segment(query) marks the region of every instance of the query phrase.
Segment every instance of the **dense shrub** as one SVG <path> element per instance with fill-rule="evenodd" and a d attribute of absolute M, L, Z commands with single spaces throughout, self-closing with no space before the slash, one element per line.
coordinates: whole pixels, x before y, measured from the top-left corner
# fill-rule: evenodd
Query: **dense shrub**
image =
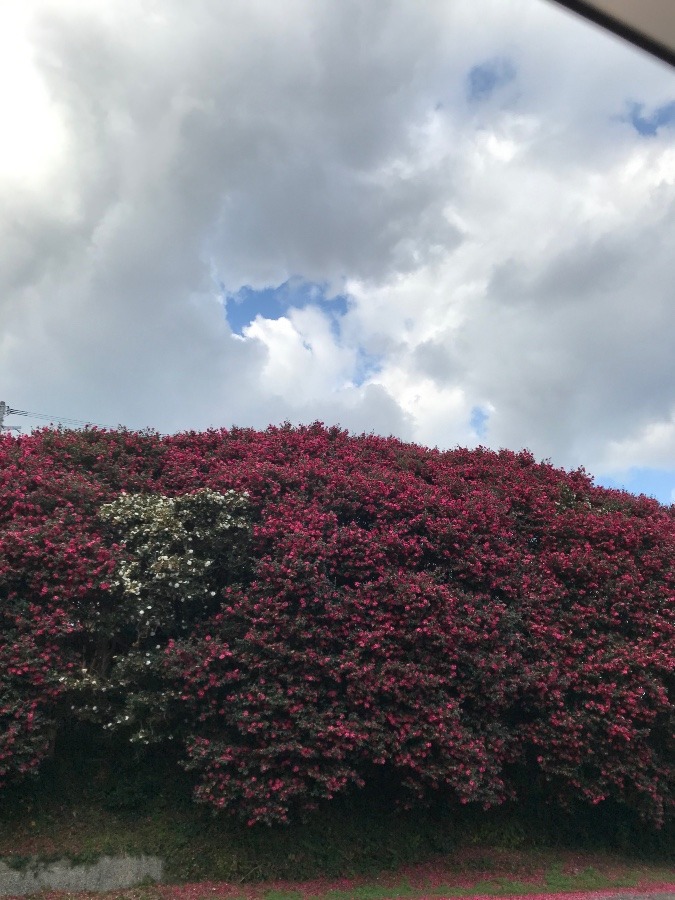
<path fill-rule="evenodd" d="M 259 823 L 283 821 L 383 772 L 407 790 L 411 804 L 439 792 L 465 803 L 499 804 L 530 783 L 559 803 L 620 801 L 658 826 L 675 812 L 673 687 L 675 680 L 675 515 L 657 502 L 595 487 L 583 471 L 566 473 L 523 453 L 457 450 L 444 453 L 373 436 L 357 437 L 317 426 L 221 431 L 161 438 L 153 434 L 47 431 L 0 442 L 0 780 L 34 770 L 47 751 L 52 730 L 74 716 L 142 742 L 172 740 L 182 748 L 185 767 L 196 775 L 196 798 Z"/>
<path fill-rule="evenodd" d="M 231 491 L 224 494 L 206 489 L 177 497 L 167 497 L 157 494 L 124 494 L 99 509 L 99 516 L 107 525 L 111 536 L 119 539 L 117 566 L 95 611 L 94 632 L 98 639 L 97 663 L 70 675 L 65 684 L 80 716 L 101 724 L 106 731 L 127 733 L 130 741 L 147 745 L 176 738 L 182 718 L 176 708 L 175 697 L 162 677 L 163 652 L 168 641 L 191 634 L 193 628 L 219 609 L 223 589 L 248 572 L 250 531 L 246 497 Z"/>

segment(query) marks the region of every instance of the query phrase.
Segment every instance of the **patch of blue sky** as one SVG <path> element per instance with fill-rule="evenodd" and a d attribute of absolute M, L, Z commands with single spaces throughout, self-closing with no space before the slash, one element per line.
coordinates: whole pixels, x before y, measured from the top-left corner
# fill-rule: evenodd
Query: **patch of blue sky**
<path fill-rule="evenodd" d="M 489 419 L 489 414 L 480 407 L 476 406 L 471 409 L 470 425 L 479 438 L 485 437 L 487 432 L 487 423 Z"/>
<path fill-rule="evenodd" d="M 669 127 L 675 127 L 675 100 L 655 108 L 647 115 L 644 104 L 635 102 L 629 104 L 628 113 L 624 121 L 628 121 L 640 135 L 647 137 L 656 136 L 660 128 Z"/>
<path fill-rule="evenodd" d="M 486 61 L 471 68 L 467 76 L 467 97 L 472 102 L 478 102 L 486 100 L 499 88 L 509 83 L 515 79 L 517 73 L 515 65 L 509 60 L 505 58 L 498 58 Z"/>
<path fill-rule="evenodd" d="M 369 353 L 359 346 L 357 353 L 356 363 L 353 374 L 353 384 L 358 387 L 362 385 L 371 378 L 379 373 L 382 367 L 383 357 Z"/>
<path fill-rule="evenodd" d="M 239 334 L 259 316 L 268 319 L 278 319 L 286 315 L 290 308 L 303 308 L 309 305 L 318 306 L 331 315 L 332 324 L 339 329 L 339 320 L 348 310 L 349 298 L 343 294 L 334 295 L 328 294 L 328 285 L 312 282 L 299 278 L 292 278 L 276 286 L 257 289 L 245 285 L 236 292 L 224 294 L 227 320 L 233 332 Z"/>
<path fill-rule="evenodd" d="M 605 487 L 625 490 L 636 495 L 643 494 L 656 499 L 663 504 L 668 505 L 675 503 L 675 470 L 666 470 L 651 468 L 641 468 L 635 467 L 620 476 L 605 476 L 595 477 L 595 483 Z"/>

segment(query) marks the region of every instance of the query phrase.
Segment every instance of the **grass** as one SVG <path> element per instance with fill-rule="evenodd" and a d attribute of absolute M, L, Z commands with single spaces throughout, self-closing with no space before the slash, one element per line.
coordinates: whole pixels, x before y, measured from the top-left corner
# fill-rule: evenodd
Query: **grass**
<path fill-rule="evenodd" d="M 166 861 L 165 878 L 175 886 L 149 886 L 111 895 L 136 900 L 156 900 L 180 896 L 188 900 L 217 896 L 280 900 L 301 900 L 308 895 L 325 900 L 389 900 L 399 897 L 492 895 L 633 887 L 644 882 L 675 882 L 675 830 L 653 833 L 618 809 L 572 815 L 534 803 L 528 808 L 502 808 L 490 812 L 440 803 L 428 810 L 396 811 L 391 790 L 380 785 L 326 805 L 308 820 L 284 828 L 248 827 L 191 803 L 191 783 L 170 759 L 153 758 L 151 763 L 119 750 L 114 759 L 79 735 L 63 747 L 39 778 L 4 792 L 0 815 L 0 859 L 17 868 L 63 858 L 79 863 L 93 862 L 102 855 L 157 855 Z"/>
<path fill-rule="evenodd" d="M 43 895 L 43 899 L 76 900 L 212 900 L 217 897 L 226 900 L 429 900 L 433 898 L 494 897 L 540 894 L 554 895 L 560 892 L 578 892 L 602 890 L 649 889 L 650 884 L 660 886 L 674 882 L 675 876 L 673 869 L 640 868 L 612 870 L 608 859 L 599 861 L 602 871 L 589 866 L 575 872 L 573 861 L 569 857 L 564 864 L 561 860 L 536 875 L 520 879 L 500 877 L 466 880 L 448 871 L 425 868 L 409 871 L 407 877 L 382 876 L 376 880 L 355 880 L 349 883 L 342 879 L 334 886 L 328 881 L 301 883 L 293 885 L 280 883 L 251 885 L 239 888 L 235 885 L 209 882 L 183 885 L 147 885 L 139 888 L 102 894 L 84 893 L 66 893 Z"/>

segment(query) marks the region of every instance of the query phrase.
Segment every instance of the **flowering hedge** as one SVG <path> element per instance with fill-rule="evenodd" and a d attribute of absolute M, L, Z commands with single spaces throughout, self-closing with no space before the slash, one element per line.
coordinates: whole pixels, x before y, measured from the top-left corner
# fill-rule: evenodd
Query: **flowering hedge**
<path fill-rule="evenodd" d="M 444 452 L 316 426 L 220 431 L 160 438 L 153 433 L 44 431 L 0 442 L 0 783 L 38 768 L 57 728 L 73 717 L 143 743 L 173 741 L 196 779 L 195 798 L 255 822 L 281 822 L 385 770 L 418 802 L 441 790 L 460 801 L 494 805 L 515 796 L 524 776 L 559 802 L 619 800 L 657 826 L 675 813 L 675 713 L 675 514 L 655 501 L 594 487 L 583 471 L 565 473 L 522 453 L 457 450 Z"/>

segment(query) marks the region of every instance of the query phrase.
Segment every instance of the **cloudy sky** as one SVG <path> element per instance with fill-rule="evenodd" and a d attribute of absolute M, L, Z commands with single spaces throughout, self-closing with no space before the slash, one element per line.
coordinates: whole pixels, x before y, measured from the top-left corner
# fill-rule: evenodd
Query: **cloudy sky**
<path fill-rule="evenodd" d="M 0 398 L 16 409 L 162 432 L 317 420 L 433 446 L 524 447 L 562 467 L 584 466 L 598 481 L 675 499 L 675 71 L 544 0 L 81 0 L 24 0 L 0 5 Z M 10 416 L 5 422 L 28 428 L 38 420 Z"/>

